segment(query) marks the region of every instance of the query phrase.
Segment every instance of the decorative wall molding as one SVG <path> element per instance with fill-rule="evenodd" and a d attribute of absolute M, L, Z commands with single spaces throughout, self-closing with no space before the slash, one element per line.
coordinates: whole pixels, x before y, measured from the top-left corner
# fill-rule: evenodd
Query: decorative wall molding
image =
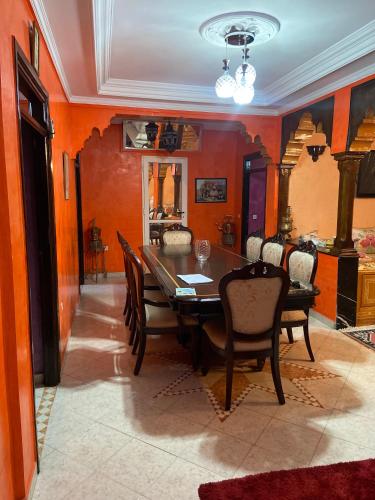
<path fill-rule="evenodd" d="M 67 98 L 69 101 L 71 96 L 71 91 L 66 74 L 65 73 L 61 59 L 55 40 L 49 21 L 44 5 L 43 0 L 30 0 L 30 2 L 46 43 L 52 59 L 64 90 Z"/>
<path fill-rule="evenodd" d="M 277 110 L 273 108 L 267 108 L 251 106 L 219 105 L 213 104 L 202 104 L 190 102 L 170 102 L 150 100 L 138 100 L 125 98 L 121 99 L 90 96 L 77 96 L 71 95 L 70 102 L 78 104 L 86 104 L 121 107 L 156 109 L 174 111 L 194 111 L 212 113 L 221 113 L 234 116 L 238 115 L 253 116 L 278 116 L 279 114 Z"/>
<path fill-rule="evenodd" d="M 352 142 L 349 149 L 351 151 L 357 151 L 368 152 L 372 150 L 375 142 L 375 114 L 373 109 L 368 109 L 366 113 L 364 118 L 358 128 L 356 137 Z"/>
<path fill-rule="evenodd" d="M 305 94 L 289 103 L 275 108 L 279 114 L 283 114 L 288 111 L 299 108 L 322 97 L 325 97 L 334 92 L 348 85 L 350 85 L 358 81 L 371 75 L 375 74 L 375 63 L 358 70 L 352 72 L 323 86 L 316 90 Z"/>
<path fill-rule="evenodd" d="M 368 54 L 375 51 L 375 19 L 367 24 L 326 49 L 319 54 L 312 58 L 277 80 L 264 89 L 266 105 L 271 104 L 297 91 L 318 80 Z"/>
<path fill-rule="evenodd" d="M 308 90 L 290 103 L 276 105 L 277 101 L 286 97 L 331 73 L 375 50 L 375 19 L 362 27 L 267 87 L 263 92 L 258 90 L 251 106 L 238 106 L 228 104 L 217 98 L 212 87 L 117 79 L 110 77 L 111 45 L 114 4 L 115 0 L 92 0 L 96 75 L 98 95 L 104 97 L 78 96 L 72 94 L 47 15 L 43 0 L 30 0 L 34 12 L 46 42 L 68 101 L 78 103 L 133 107 L 147 107 L 153 109 L 167 109 L 224 113 L 243 115 L 249 114 L 275 116 L 297 108 L 375 73 L 375 63 L 347 74 L 339 79 L 328 82 L 318 89 L 310 92 Z M 119 98 L 109 99 L 104 96 L 114 96 Z M 274 107 L 268 107 L 274 102 Z"/>
<path fill-rule="evenodd" d="M 98 93 L 101 93 L 102 86 L 108 82 L 110 76 L 111 47 L 114 4 L 114 0 L 92 0 L 93 26 L 93 30 L 95 54 L 95 59 L 97 86 Z"/>

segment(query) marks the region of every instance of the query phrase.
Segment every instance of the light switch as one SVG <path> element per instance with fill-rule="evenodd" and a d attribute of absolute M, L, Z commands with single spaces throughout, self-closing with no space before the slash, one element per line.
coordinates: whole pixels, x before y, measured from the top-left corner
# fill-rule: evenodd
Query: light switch
<path fill-rule="evenodd" d="M 257 216 L 258 218 L 257 214 L 253 214 L 252 217 L 253 220 L 257 220 Z"/>

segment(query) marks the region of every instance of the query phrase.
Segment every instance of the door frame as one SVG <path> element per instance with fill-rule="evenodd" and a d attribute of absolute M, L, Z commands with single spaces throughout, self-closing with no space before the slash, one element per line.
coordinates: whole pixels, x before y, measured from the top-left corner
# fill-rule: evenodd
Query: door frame
<path fill-rule="evenodd" d="M 81 290 L 80 286 L 84 284 L 84 253 L 83 232 L 82 209 L 82 198 L 81 181 L 80 158 L 80 154 L 78 153 L 74 161 L 75 169 L 76 195 L 77 224 L 78 240 L 78 253 L 79 275 L 79 295 Z"/>
<path fill-rule="evenodd" d="M 266 161 L 264 167 L 251 169 L 246 167 L 246 162 L 259 159 L 263 159 L 265 161 L 260 151 L 259 151 L 243 156 L 243 171 L 242 194 L 241 239 L 241 251 L 242 255 L 246 255 L 246 243 L 248 236 L 248 214 L 249 196 L 250 192 L 249 185 L 250 177 L 253 172 L 265 171 L 266 173 L 264 205 L 264 213 L 266 217 L 267 183 L 267 165 Z M 260 236 L 264 237 L 265 225 L 266 221 L 264 221 L 264 227 L 261 235 Z"/>
<path fill-rule="evenodd" d="M 148 197 L 148 190 L 149 186 L 148 181 L 148 172 L 145 171 L 149 163 L 178 163 L 182 165 L 181 178 L 181 196 L 182 208 L 185 207 L 184 214 L 182 218 L 185 226 L 188 224 L 188 157 L 176 157 L 154 156 L 142 156 L 142 216 L 143 238 L 143 244 L 148 245 L 150 240 L 149 236 L 149 211 L 146 212 L 145 202 Z"/>
<path fill-rule="evenodd" d="M 48 314 L 43 314 L 42 322 L 44 369 L 44 386 L 56 386 L 60 381 L 60 373 L 61 367 L 59 346 L 60 342 L 59 319 L 58 286 L 55 214 L 52 160 L 51 137 L 48 93 L 42 84 L 35 70 L 29 62 L 14 36 L 13 38 L 15 63 L 16 95 L 16 105 L 18 121 L 19 148 L 22 184 L 22 197 L 25 226 L 25 254 L 27 255 L 25 190 L 25 176 L 22 143 L 22 118 L 39 134 L 44 137 L 45 145 L 45 164 L 41 166 L 45 184 L 48 209 L 44 214 L 46 227 L 48 227 L 47 251 L 44 260 L 50 278 L 44 289 L 45 293 L 44 298 L 48 302 L 42 310 Z M 40 124 L 37 120 L 21 109 L 19 95 L 20 78 L 22 78 L 34 95 L 42 103 L 45 125 Z M 31 312 L 29 307 L 30 352 L 32 357 Z M 27 273 L 26 277 L 29 291 L 29 305 L 30 303 L 30 296 L 28 262 L 26 258 Z"/>

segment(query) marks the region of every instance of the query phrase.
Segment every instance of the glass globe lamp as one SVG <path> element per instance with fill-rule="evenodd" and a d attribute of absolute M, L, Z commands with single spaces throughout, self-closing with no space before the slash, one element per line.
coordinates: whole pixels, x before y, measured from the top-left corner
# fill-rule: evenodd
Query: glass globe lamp
<path fill-rule="evenodd" d="M 252 86 L 238 85 L 237 86 L 233 95 L 233 98 L 236 104 L 244 105 L 245 104 L 249 104 L 252 100 L 254 96 L 254 87 Z"/>
<path fill-rule="evenodd" d="M 225 70 L 223 75 L 218 78 L 216 82 L 215 87 L 216 95 L 220 98 L 229 98 L 233 96 L 236 86 L 236 82 L 234 78 L 229 74 L 228 70 Z"/>
<path fill-rule="evenodd" d="M 238 85 L 239 84 L 245 85 L 247 86 L 251 86 L 254 84 L 256 77 L 256 71 L 254 67 L 250 64 L 246 63 L 239 65 L 235 73 L 235 79 Z"/>

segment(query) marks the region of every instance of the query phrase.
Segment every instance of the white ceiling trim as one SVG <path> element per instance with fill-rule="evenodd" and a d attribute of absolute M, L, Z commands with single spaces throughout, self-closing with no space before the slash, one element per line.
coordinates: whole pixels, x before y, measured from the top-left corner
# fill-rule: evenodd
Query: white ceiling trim
<path fill-rule="evenodd" d="M 271 104 L 291 94 L 341 68 L 370 53 L 375 50 L 375 19 L 336 43 L 274 82 L 264 89 L 266 104 Z"/>
<path fill-rule="evenodd" d="M 101 93 L 101 88 L 110 78 L 109 72 L 110 68 L 112 31 L 114 7 L 114 0 L 92 0 L 93 22 L 94 45 L 95 49 L 95 60 L 97 84 L 98 93 Z"/>
<path fill-rule="evenodd" d="M 50 24 L 48 18 L 43 2 L 43 0 L 30 0 L 34 13 L 42 32 L 43 36 L 45 40 L 52 59 L 65 93 L 69 102 L 71 95 L 71 91 L 62 63 L 61 59 Z"/>
<path fill-rule="evenodd" d="M 174 84 L 158 82 L 129 80 L 110 78 L 101 87 L 98 93 L 102 95 L 111 95 L 116 96 L 147 99 L 158 99 L 188 102 L 198 102 L 223 105 L 223 100 L 217 97 L 213 87 L 203 86 L 198 86 L 179 84 Z M 253 104 L 258 104 L 262 105 L 262 99 L 254 99 Z"/>
<path fill-rule="evenodd" d="M 172 111 L 194 111 L 212 113 L 221 113 L 234 116 L 239 115 L 254 116 L 258 115 L 263 116 L 279 116 L 277 109 L 249 106 L 221 105 L 209 104 L 202 104 L 190 102 L 183 103 L 175 102 L 167 102 L 151 100 L 116 99 L 100 97 L 82 96 L 76 96 L 72 95 L 69 102 L 80 104 L 85 104 L 100 105 L 122 107 L 137 108 L 158 109 Z"/>
<path fill-rule="evenodd" d="M 322 97 L 326 96 L 346 86 L 354 83 L 368 76 L 375 74 L 375 63 L 352 73 L 344 76 L 329 83 L 315 91 L 308 93 L 297 99 L 293 100 L 293 102 L 284 106 L 277 107 L 278 114 L 282 114 L 290 110 L 296 109 L 301 107 L 312 101 L 317 100 Z"/>
<path fill-rule="evenodd" d="M 168 101 L 197 102 L 222 105 L 222 101 L 216 97 L 213 87 L 130 80 L 110 78 L 110 51 L 112 30 L 109 25 L 113 20 L 113 6 L 114 0 L 92 0 L 94 15 L 96 10 L 100 14 L 94 17 L 94 35 L 96 40 L 102 40 L 99 44 L 95 43 L 97 54 L 95 58 L 96 62 L 98 91 L 99 95 L 107 95 L 147 99 L 162 99 Z M 253 103 L 259 106 L 267 106 L 284 98 L 375 50 L 375 19 L 349 35 L 265 88 L 264 91 L 257 91 Z M 307 94 L 305 103 L 310 99 Z M 101 49 L 102 55 L 98 54 Z"/>

